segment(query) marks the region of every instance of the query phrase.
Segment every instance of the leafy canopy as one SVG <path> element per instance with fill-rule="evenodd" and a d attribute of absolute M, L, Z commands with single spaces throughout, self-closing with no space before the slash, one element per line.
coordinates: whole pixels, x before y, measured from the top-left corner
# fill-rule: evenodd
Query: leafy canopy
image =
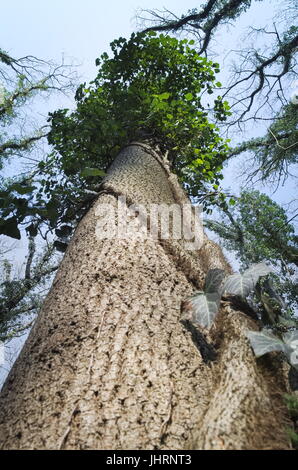
<path fill-rule="evenodd" d="M 254 160 L 257 166 L 256 170 L 253 171 L 251 177 L 259 175 L 263 181 L 267 180 L 276 184 L 281 181 L 285 181 L 287 177 L 291 175 L 289 167 L 298 163 L 298 105 L 290 102 L 283 107 L 274 117 L 274 122 L 268 127 L 268 131 L 264 137 L 250 139 L 232 150 L 230 156 L 234 156 L 246 151 L 251 152 L 254 156 Z"/>
<path fill-rule="evenodd" d="M 195 195 L 208 183 L 217 187 L 221 176 L 222 164 L 227 155 L 228 145 L 219 135 L 216 124 L 209 121 L 209 114 L 216 121 L 225 120 L 229 112 L 229 105 L 218 95 L 213 101 L 210 95 L 221 85 L 214 75 L 219 71 L 218 64 L 199 56 L 192 46 L 194 41 L 180 40 L 152 32 L 147 34 L 133 34 L 129 40 L 121 38 L 111 43 L 112 57 L 105 53 L 95 62 L 99 69 L 96 78 L 87 86 L 85 82 L 78 88 L 75 97 L 78 105 L 73 112 L 63 109 L 50 114 L 51 129 L 48 139 L 54 150 L 40 165 L 34 178 L 11 188 L 6 188 L 1 192 L 3 212 L 0 221 L 0 232 L 16 238 L 21 236 L 17 225 L 26 223 L 26 217 L 30 217 L 30 231 L 34 230 L 37 220 L 47 221 L 52 229 L 71 222 L 79 213 L 78 208 L 86 210 L 90 200 L 84 201 L 84 194 L 100 182 L 104 172 L 122 147 L 133 140 L 148 140 L 167 154 L 172 167 L 191 195 Z"/>

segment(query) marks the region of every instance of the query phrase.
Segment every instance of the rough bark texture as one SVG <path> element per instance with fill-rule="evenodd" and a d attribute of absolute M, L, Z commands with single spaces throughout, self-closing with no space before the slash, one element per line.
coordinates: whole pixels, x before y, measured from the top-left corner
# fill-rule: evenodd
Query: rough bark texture
<path fill-rule="evenodd" d="M 161 241 L 150 239 L 135 241 L 122 239 L 100 240 L 95 236 L 97 218 L 106 203 L 117 206 L 116 195 L 125 195 L 128 201 L 145 204 L 185 202 L 185 195 L 158 155 L 145 146 L 135 144 L 127 147 L 121 152 L 110 169 L 100 196 L 78 227 L 36 323 L 3 388 L 0 399 L 0 448 L 6 449 L 288 449 L 289 445 L 285 432 L 287 421 L 281 398 L 287 387 L 274 356 L 256 361 L 244 335 L 245 328 L 257 329 L 256 323 L 227 302 L 222 302 L 221 312 L 210 333 L 196 331 L 189 325 L 181 323 L 181 302 L 201 286 L 207 269 L 215 267 L 230 269 L 218 246 L 206 239 L 201 250 L 186 253 L 182 244 L 175 240 Z"/>

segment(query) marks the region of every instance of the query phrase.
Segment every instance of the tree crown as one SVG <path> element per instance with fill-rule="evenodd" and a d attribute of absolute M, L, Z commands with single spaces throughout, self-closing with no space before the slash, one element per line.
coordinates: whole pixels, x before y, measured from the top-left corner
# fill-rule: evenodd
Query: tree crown
<path fill-rule="evenodd" d="M 223 162 L 227 156 L 228 145 L 220 135 L 215 122 L 225 120 L 229 112 L 229 104 L 218 95 L 215 99 L 211 99 L 212 92 L 221 86 L 215 75 L 219 70 L 218 64 L 199 56 L 192 46 L 195 42 L 149 32 L 133 34 L 129 40 L 120 38 L 111 43 L 112 57 L 105 53 L 95 62 L 99 69 L 95 79 L 88 85 L 80 85 L 76 93 L 76 109 L 71 112 L 67 109 L 61 109 L 49 115 L 51 130 L 48 137 L 49 142 L 54 148 L 45 161 L 41 161 L 33 179 L 15 183 L 1 192 L 4 202 L 3 233 L 19 239 L 20 235 L 18 225 L 29 217 L 31 221 L 29 228 L 31 235 L 36 235 L 36 219 L 49 222 L 51 228 L 59 229 L 60 224 L 72 222 L 79 217 L 79 209 L 87 210 L 90 195 L 84 201 L 84 194 L 100 182 L 102 176 L 121 148 L 133 140 L 148 140 L 167 154 L 173 170 L 178 176 L 190 195 L 196 196 L 208 184 L 218 188 Z"/>
<path fill-rule="evenodd" d="M 61 156 L 61 166 L 67 175 L 77 174 L 78 168 L 83 169 L 90 167 L 105 169 L 114 158 L 122 146 L 132 140 L 148 138 L 154 139 L 163 149 L 168 151 L 173 170 L 177 172 L 183 183 L 189 184 L 189 188 L 194 194 L 202 181 L 214 182 L 218 180 L 227 149 L 227 143 L 219 136 L 217 126 L 208 120 L 210 105 L 207 98 L 221 84 L 216 81 L 215 73 L 219 71 L 218 64 L 199 56 L 195 49 L 191 47 L 195 41 L 180 40 L 152 32 L 145 34 L 133 34 L 129 40 L 121 38 L 111 43 L 113 57 L 109 58 L 106 52 L 95 62 L 99 67 L 98 75 L 90 85 L 82 84 L 76 92 L 77 109 L 70 114 L 65 110 L 59 110 L 51 115 L 52 129 L 49 139 Z M 228 104 L 218 95 L 212 103 L 213 116 L 218 120 L 225 120 L 229 112 Z"/>

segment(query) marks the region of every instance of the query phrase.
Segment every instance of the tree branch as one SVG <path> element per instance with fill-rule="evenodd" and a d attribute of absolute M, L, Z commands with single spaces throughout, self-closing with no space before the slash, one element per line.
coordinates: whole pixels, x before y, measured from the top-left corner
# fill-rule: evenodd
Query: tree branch
<path fill-rule="evenodd" d="M 0 146 L 0 155 L 6 151 L 9 150 L 25 150 L 29 148 L 30 144 L 41 139 L 45 137 L 47 137 L 48 133 L 46 133 L 38 136 L 34 136 L 26 138 L 17 142 L 12 141 L 8 141 L 1 145 Z"/>

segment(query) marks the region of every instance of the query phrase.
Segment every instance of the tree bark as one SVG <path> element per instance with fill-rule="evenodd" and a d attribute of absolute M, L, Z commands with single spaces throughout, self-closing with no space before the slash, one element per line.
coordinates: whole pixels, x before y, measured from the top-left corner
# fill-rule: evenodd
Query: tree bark
<path fill-rule="evenodd" d="M 0 396 L 0 448 L 5 449 L 285 449 L 291 448 L 284 430 L 288 423 L 282 399 L 287 386 L 275 355 L 256 361 L 245 337 L 245 328 L 258 329 L 257 323 L 228 301 L 221 302 L 221 312 L 210 332 L 197 330 L 186 322 L 181 322 L 181 303 L 197 289 L 202 287 L 207 270 L 216 267 L 231 271 L 219 247 L 205 237 L 203 247 L 188 253 L 179 240 L 141 239 L 100 239 L 96 234 L 98 217 L 103 214 L 105 203 L 117 208 L 117 195 L 125 196 L 127 201 L 145 205 L 185 203 L 187 199 L 164 160 L 148 146 L 135 143 L 123 149 L 110 167 L 99 197 L 80 223 L 70 244 L 39 316 L 21 353 L 7 379 Z"/>

